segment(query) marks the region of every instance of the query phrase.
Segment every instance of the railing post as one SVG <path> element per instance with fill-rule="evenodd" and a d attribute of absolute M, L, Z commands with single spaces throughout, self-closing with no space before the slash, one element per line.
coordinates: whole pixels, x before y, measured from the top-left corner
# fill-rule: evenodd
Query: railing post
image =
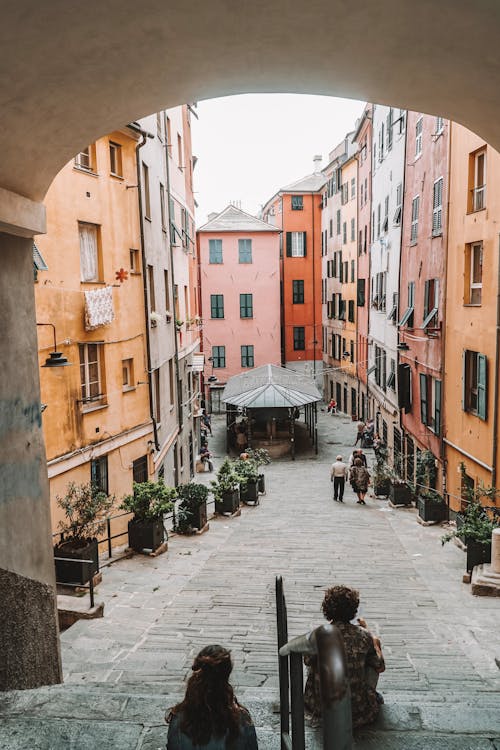
<path fill-rule="evenodd" d="M 289 683 L 288 660 L 287 656 L 279 656 L 279 679 L 280 701 L 280 726 L 281 750 L 287 750 L 287 745 L 284 737 L 289 734 L 290 727 L 289 706 Z M 287 627 L 286 604 L 283 589 L 283 585 L 282 576 L 276 577 L 276 603 L 277 625 L 278 650 L 288 641 Z"/>
<path fill-rule="evenodd" d="M 92 575 L 89 582 L 90 603 L 91 610 L 94 606 L 94 588 L 93 575 Z"/>
<path fill-rule="evenodd" d="M 111 531 L 111 521 L 110 517 L 107 517 L 106 521 L 107 525 L 108 547 L 108 558 L 110 559 L 112 556 L 112 552 Z"/>
<path fill-rule="evenodd" d="M 305 733 L 303 683 L 303 676 L 302 655 L 299 653 L 290 653 L 290 675 L 291 699 L 292 746 L 294 750 L 305 750 Z"/>

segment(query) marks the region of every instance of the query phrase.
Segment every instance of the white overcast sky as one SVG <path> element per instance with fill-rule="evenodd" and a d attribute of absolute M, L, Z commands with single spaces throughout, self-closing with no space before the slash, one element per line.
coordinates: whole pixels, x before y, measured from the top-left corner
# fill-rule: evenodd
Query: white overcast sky
<path fill-rule="evenodd" d="M 364 107 L 364 102 L 321 96 L 282 94 L 250 94 L 216 99 L 200 102 L 197 109 L 199 121 L 192 117 L 193 154 L 199 158 L 194 173 L 195 198 L 198 204 L 196 220 L 198 227 L 205 223 L 210 212 L 223 210 L 231 201 L 241 201 L 241 208 L 255 215 L 260 208 L 279 188 L 313 172 L 313 156 L 320 153 L 326 166 L 329 153 L 354 126 Z"/>

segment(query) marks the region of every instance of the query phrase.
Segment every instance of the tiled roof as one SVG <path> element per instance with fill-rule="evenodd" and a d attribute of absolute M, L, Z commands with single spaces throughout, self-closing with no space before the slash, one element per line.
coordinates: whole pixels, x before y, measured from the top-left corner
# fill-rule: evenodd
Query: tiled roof
<path fill-rule="evenodd" d="M 325 185 L 326 181 L 325 176 L 321 173 L 313 173 L 291 184 L 281 188 L 280 192 L 286 193 L 293 192 L 314 192 L 321 189 Z"/>
<path fill-rule="evenodd" d="M 251 215 L 232 205 L 228 205 L 224 210 L 211 220 L 199 228 L 198 232 L 202 231 L 209 232 L 239 231 L 250 232 L 277 232 L 281 230 Z"/>

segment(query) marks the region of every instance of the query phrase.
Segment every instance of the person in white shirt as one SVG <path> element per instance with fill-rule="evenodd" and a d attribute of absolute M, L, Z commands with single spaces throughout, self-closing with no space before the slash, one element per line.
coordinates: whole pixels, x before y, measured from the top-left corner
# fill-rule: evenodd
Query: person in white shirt
<path fill-rule="evenodd" d="M 334 501 L 344 502 L 343 501 L 345 482 L 348 476 L 348 468 L 347 464 L 343 462 L 343 458 L 341 455 L 337 455 L 336 460 L 331 467 L 331 480 L 334 485 Z"/>

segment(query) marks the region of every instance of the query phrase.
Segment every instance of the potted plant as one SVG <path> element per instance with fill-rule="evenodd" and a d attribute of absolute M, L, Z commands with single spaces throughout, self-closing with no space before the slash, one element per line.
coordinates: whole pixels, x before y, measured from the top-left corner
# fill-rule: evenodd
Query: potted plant
<path fill-rule="evenodd" d="M 255 463 L 258 469 L 262 466 L 269 464 L 271 460 L 270 455 L 268 450 L 263 448 L 257 449 L 250 449 L 245 452 Z M 265 483 L 265 477 L 264 473 L 260 472 L 258 474 L 258 491 L 263 494 L 266 492 Z"/>
<path fill-rule="evenodd" d="M 184 321 L 183 321 L 180 319 L 176 318 L 175 321 L 175 326 L 177 331 L 181 331 Z"/>
<path fill-rule="evenodd" d="M 478 501 L 478 493 L 474 493 L 474 497 L 470 500 L 461 514 L 463 520 L 459 527 L 443 536 L 441 540 L 443 544 L 458 536 L 466 545 L 467 549 L 466 571 L 471 572 L 476 565 L 487 562 L 491 562 L 491 538 L 492 532 L 499 524 L 498 518 L 491 519 L 483 505 Z"/>
<path fill-rule="evenodd" d="M 391 472 L 387 462 L 388 450 L 384 447 L 380 446 L 375 452 L 376 456 L 376 462 L 373 474 L 373 485 L 374 495 L 388 497 L 390 493 L 390 486 Z"/>
<path fill-rule="evenodd" d="M 203 529 L 207 522 L 207 499 L 209 492 L 208 487 L 202 484 L 191 482 L 178 486 L 177 493 L 180 502 L 177 509 L 174 527 L 177 532 L 182 533 L 189 533 L 196 529 L 200 530 Z"/>
<path fill-rule="evenodd" d="M 419 516 L 423 521 L 430 522 L 439 522 L 446 519 L 447 515 L 447 505 L 441 495 L 436 491 L 430 488 L 417 489 L 417 505 Z"/>
<path fill-rule="evenodd" d="M 133 483 L 133 494 L 126 496 L 122 501 L 121 509 L 131 512 L 135 515 L 128 523 L 129 548 L 139 552 L 146 550 L 154 551 L 163 544 L 165 532 L 163 522 L 163 516 L 174 509 L 173 502 L 177 495 L 176 489 L 167 487 L 162 480 L 155 482 L 149 481 L 142 483 Z"/>
<path fill-rule="evenodd" d="M 250 502 L 257 503 L 259 492 L 258 486 L 259 476 L 258 467 L 255 461 L 251 458 L 239 458 L 234 463 L 235 471 L 239 479 L 240 491 L 240 499 L 246 503 Z"/>
<path fill-rule="evenodd" d="M 226 458 L 218 470 L 216 480 L 211 481 L 212 492 L 215 500 L 215 511 L 218 513 L 232 513 L 236 511 L 239 506 L 239 479 L 229 458 Z"/>
<path fill-rule="evenodd" d="M 64 511 L 65 519 L 59 523 L 59 529 L 61 533 L 61 540 L 54 548 L 56 579 L 58 583 L 78 583 L 82 585 L 86 584 L 99 570 L 98 542 L 97 537 L 105 528 L 105 517 L 113 505 L 115 498 L 99 490 L 91 483 L 79 484 L 73 483 L 68 484 L 66 493 L 63 497 L 57 496 L 56 500 L 59 507 Z M 75 562 L 82 559 L 92 561 L 85 563 Z"/>

